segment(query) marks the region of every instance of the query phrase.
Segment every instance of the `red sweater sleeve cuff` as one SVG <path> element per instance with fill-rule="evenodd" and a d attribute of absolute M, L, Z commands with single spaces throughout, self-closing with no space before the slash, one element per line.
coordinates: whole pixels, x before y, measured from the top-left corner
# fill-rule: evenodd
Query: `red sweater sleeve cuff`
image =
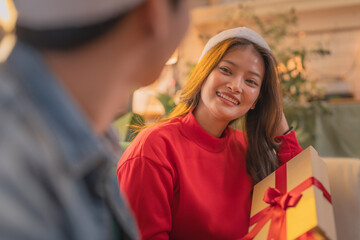
<path fill-rule="evenodd" d="M 291 132 L 285 135 L 280 135 L 275 137 L 276 141 L 281 143 L 278 153 L 278 157 L 281 165 L 285 163 L 294 157 L 299 153 L 303 150 L 302 149 L 298 142 L 295 132 L 296 131 L 291 131 Z"/>

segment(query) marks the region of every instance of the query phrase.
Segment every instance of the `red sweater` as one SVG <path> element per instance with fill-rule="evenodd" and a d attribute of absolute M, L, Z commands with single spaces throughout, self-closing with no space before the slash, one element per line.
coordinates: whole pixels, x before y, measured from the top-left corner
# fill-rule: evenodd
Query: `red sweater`
<path fill-rule="evenodd" d="M 216 138 L 207 133 L 197 122 L 193 115 L 190 113 L 182 117 L 173 119 L 167 123 L 147 129 L 140 133 L 126 151 L 118 163 L 117 174 L 120 188 L 127 196 L 132 209 L 137 219 L 138 225 L 143 239 L 207 239 L 236 239 L 245 235 L 248 231 L 251 201 L 251 192 L 253 185 L 250 176 L 246 173 L 245 158 L 246 146 L 242 132 L 230 128 L 226 129 L 222 138 Z M 286 162 L 301 151 L 294 132 L 287 135 L 278 137 L 283 141 L 278 155 L 281 163 Z"/>

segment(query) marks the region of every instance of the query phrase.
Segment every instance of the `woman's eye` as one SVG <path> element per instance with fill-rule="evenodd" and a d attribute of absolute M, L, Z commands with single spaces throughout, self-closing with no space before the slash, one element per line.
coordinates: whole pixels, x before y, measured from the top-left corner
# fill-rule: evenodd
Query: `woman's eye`
<path fill-rule="evenodd" d="M 223 72 L 230 74 L 231 73 L 230 69 L 229 69 L 225 67 L 220 67 L 219 69 Z"/>
<path fill-rule="evenodd" d="M 255 80 L 250 79 L 246 80 L 246 81 L 253 86 L 258 86 L 258 84 Z"/>

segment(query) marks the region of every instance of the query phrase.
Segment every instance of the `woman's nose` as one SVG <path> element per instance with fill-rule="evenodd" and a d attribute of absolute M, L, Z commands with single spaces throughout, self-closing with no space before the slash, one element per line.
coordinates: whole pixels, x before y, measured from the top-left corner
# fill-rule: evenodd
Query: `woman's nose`
<path fill-rule="evenodd" d="M 233 80 L 228 82 L 227 85 L 228 89 L 232 91 L 233 92 L 241 93 L 243 90 L 243 83 L 242 78 L 235 78 L 237 79 L 233 79 Z"/>

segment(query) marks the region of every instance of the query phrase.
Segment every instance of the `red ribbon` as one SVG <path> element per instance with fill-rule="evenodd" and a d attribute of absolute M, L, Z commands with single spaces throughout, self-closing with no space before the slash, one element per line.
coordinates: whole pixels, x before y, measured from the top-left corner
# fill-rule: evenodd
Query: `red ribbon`
<path fill-rule="evenodd" d="M 314 232 L 311 230 L 307 232 L 296 239 L 297 240 L 316 240 L 316 238 Z"/>
<path fill-rule="evenodd" d="M 271 220 L 270 227 L 267 239 L 286 240 L 286 209 L 289 207 L 295 207 L 302 197 L 302 192 L 311 186 L 315 186 L 321 190 L 325 198 L 331 203 L 331 196 L 319 180 L 314 177 L 311 177 L 307 179 L 287 193 L 287 187 L 286 164 L 285 164 L 275 171 L 275 188 L 268 188 L 264 196 L 264 201 L 270 204 L 270 205 L 253 216 L 250 220 L 250 226 L 256 224 L 254 228 L 246 235 L 241 240 L 249 240 L 254 238 L 269 220 Z M 313 233 L 306 233 L 300 237 L 303 239 L 313 239 Z"/>

